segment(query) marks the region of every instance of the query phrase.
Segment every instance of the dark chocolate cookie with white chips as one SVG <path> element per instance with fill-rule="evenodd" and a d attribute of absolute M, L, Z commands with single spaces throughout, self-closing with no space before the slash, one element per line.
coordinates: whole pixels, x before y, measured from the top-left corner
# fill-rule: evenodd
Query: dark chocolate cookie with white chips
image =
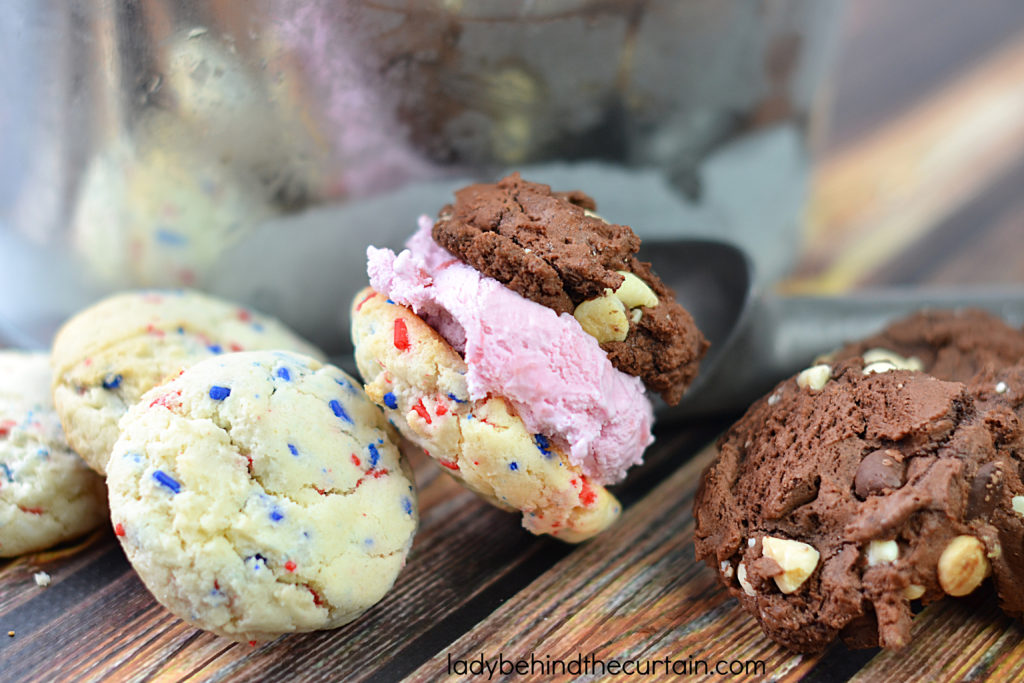
<path fill-rule="evenodd" d="M 869 360 L 885 360 L 886 353 L 907 359 L 913 369 L 922 370 L 940 379 L 954 381 L 969 382 L 974 375 L 989 367 L 999 368 L 1015 364 L 1024 360 L 1024 334 L 993 314 L 977 309 L 958 310 L 926 310 L 915 313 L 892 323 L 882 331 L 863 340 L 851 343 L 823 358 L 828 362 L 866 355 Z"/>
<path fill-rule="evenodd" d="M 906 367 L 891 351 L 888 358 L 859 358 L 815 366 L 783 382 L 753 406 L 719 441 L 719 456 L 706 473 L 695 502 L 697 556 L 715 570 L 722 582 L 772 639 L 795 651 L 818 652 L 839 636 L 851 647 L 902 647 L 909 641 L 912 616 L 909 602 L 970 594 L 992 573 L 1005 610 L 1019 613 L 1024 564 L 1020 563 L 1022 483 L 1016 445 L 1021 439 L 1018 415 L 1010 410 L 994 421 L 992 406 L 974 398 L 964 383 L 944 381 Z"/>

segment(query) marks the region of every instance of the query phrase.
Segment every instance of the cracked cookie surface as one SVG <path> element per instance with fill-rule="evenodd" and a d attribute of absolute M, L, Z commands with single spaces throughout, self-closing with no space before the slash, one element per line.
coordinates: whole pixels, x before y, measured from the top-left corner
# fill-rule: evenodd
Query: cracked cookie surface
<path fill-rule="evenodd" d="M 697 553 L 771 638 L 796 651 L 820 651 L 839 636 L 851 647 L 902 647 L 910 638 L 911 600 L 935 601 L 945 595 L 966 595 L 991 574 L 1005 610 L 1019 613 L 1024 572 L 1021 561 L 1024 515 L 1019 452 L 1021 424 L 1010 409 L 997 421 L 991 405 L 966 385 L 858 358 L 817 366 L 814 371 L 786 380 L 754 405 L 719 441 L 719 457 L 706 472 L 695 503 Z M 1014 378 L 987 378 L 993 388 Z"/>
<path fill-rule="evenodd" d="M 572 313 L 583 302 L 595 300 L 624 284 L 624 271 L 635 275 L 658 297 L 656 306 L 635 306 L 632 318 L 622 317 L 629 328 L 625 338 L 601 343 L 616 369 L 641 378 L 646 386 L 672 404 L 676 404 L 695 375 L 708 344 L 687 311 L 675 301 L 673 292 L 651 271 L 650 265 L 635 258 L 641 241 L 628 226 L 607 223 L 589 212 L 596 207 L 593 200 L 582 192 L 554 193 L 549 186 L 525 181 L 515 173 L 494 184 L 475 184 L 457 191 L 455 204 L 443 207 L 431 233 L 436 243 L 480 272 L 495 279 L 522 296 L 561 313 Z"/>
<path fill-rule="evenodd" d="M 0 351 L 0 557 L 10 557 L 47 548 L 57 543 L 74 538 L 99 525 L 106 517 L 106 492 L 102 481 L 68 446 L 50 396 L 50 370 L 48 354 L 35 352 Z"/>
<path fill-rule="evenodd" d="M 571 543 L 585 540 L 606 528 L 617 518 L 622 506 L 604 487 L 589 481 L 560 448 L 542 435 L 529 433 L 520 419 L 501 396 L 471 399 L 466 384 L 466 365 L 460 355 L 435 331 L 405 307 L 389 302 L 386 296 L 366 288 L 353 300 L 352 333 L 357 364 L 366 384 L 367 395 L 382 408 L 403 435 L 421 447 L 448 472 L 478 494 L 499 508 L 523 512 L 523 526 L 534 534 L 548 534 Z"/>
<path fill-rule="evenodd" d="M 65 323 L 55 338 L 52 356 L 54 402 L 70 444 L 94 470 L 103 475 L 111 449 L 118 436 L 117 422 L 144 392 L 185 367 L 222 353 L 266 349 L 284 349 L 322 358 L 322 353 L 273 319 L 237 305 L 201 293 L 185 290 L 154 290 L 116 294 L 84 310 Z"/>
<path fill-rule="evenodd" d="M 336 368 L 306 356 L 278 351 L 259 351 L 206 359 L 146 393 L 124 418 L 108 471 L 112 523 L 126 554 L 147 587 L 164 606 L 193 625 L 238 641 L 268 640 L 285 633 L 334 628 L 353 620 L 383 597 L 402 569 L 418 522 L 413 480 L 393 441 L 395 433 L 353 380 Z"/>

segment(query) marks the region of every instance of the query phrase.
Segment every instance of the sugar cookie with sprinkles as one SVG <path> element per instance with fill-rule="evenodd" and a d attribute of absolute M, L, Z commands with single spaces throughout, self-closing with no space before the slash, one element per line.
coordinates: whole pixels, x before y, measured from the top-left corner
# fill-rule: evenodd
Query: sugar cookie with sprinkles
<path fill-rule="evenodd" d="M 109 453 L 118 436 L 117 421 L 151 387 L 194 363 L 225 353 L 247 350 L 284 349 L 322 358 L 322 353 L 274 319 L 229 302 L 189 290 L 155 291 L 128 292 L 111 296 L 70 318 L 56 335 L 52 353 L 54 403 L 71 445 L 96 472 L 104 473 Z"/>
<path fill-rule="evenodd" d="M 565 449 L 541 434 L 531 434 L 506 400 L 498 395 L 471 399 L 466 377 L 466 363 L 444 339 L 414 313 L 368 288 L 356 296 L 352 313 L 355 354 L 368 396 L 382 408 L 402 433 L 436 460 L 443 468 L 481 496 L 502 509 L 523 512 L 523 527 L 536 534 L 548 534 L 568 542 L 584 541 L 608 527 L 619 516 L 621 505 L 609 492 L 570 461 Z"/>
<path fill-rule="evenodd" d="M 50 396 L 50 371 L 48 354 L 39 352 L 0 351 L 0 557 L 10 557 L 47 548 L 60 542 L 72 539 L 98 526 L 106 517 L 106 492 L 102 481 L 68 446 Z"/>
<path fill-rule="evenodd" d="M 307 356 L 277 351 L 258 351 L 207 359 L 146 393 L 126 414 L 109 464 L 108 480 L 113 528 L 135 570 L 158 601 L 176 615 L 198 627 L 237 641 L 265 641 L 286 633 L 335 628 L 355 619 L 386 595 L 404 565 L 417 525 L 417 505 L 411 474 L 399 454 L 391 427 L 354 381 L 338 369 Z"/>

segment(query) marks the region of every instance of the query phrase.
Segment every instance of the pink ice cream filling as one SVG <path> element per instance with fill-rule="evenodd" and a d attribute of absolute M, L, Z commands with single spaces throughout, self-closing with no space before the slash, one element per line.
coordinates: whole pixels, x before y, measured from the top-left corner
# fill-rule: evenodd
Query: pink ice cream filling
<path fill-rule="evenodd" d="M 412 309 L 464 357 L 467 366 L 466 381 L 472 399 L 501 395 L 509 402 L 531 433 L 543 435 L 567 451 L 570 461 L 598 484 L 610 484 L 623 479 L 628 468 L 641 462 L 644 450 L 652 441 L 653 412 L 641 379 L 616 370 L 595 339 L 586 333 L 572 314 L 556 312 L 520 295 L 465 264 L 434 242 L 431 236 L 432 219 L 421 216 L 418 230 L 398 255 L 388 249 L 367 248 L 370 285 L 396 302 Z"/>

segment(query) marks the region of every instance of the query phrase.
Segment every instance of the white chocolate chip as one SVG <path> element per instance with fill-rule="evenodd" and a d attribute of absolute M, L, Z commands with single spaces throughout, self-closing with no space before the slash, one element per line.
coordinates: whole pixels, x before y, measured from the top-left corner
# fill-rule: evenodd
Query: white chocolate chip
<path fill-rule="evenodd" d="M 797 375 L 796 381 L 798 386 L 802 388 L 809 388 L 816 391 L 820 391 L 831 378 L 831 369 L 829 365 L 821 364 L 810 367 L 804 370 Z"/>
<path fill-rule="evenodd" d="M 602 217 L 594 211 L 588 209 L 584 209 L 584 214 L 590 217 L 601 221 L 607 224 L 607 221 Z"/>
<path fill-rule="evenodd" d="M 866 365 L 869 366 L 878 362 L 887 362 L 894 367 L 884 370 L 876 370 L 882 372 L 892 369 L 919 371 L 923 371 L 924 366 L 921 360 L 916 357 L 904 357 L 890 350 L 882 348 L 874 348 L 865 352 L 862 357 Z M 866 367 L 865 374 L 869 374 Z"/>
<path fill-rule="evenodd" d="M 734 574 L 734 570 L 730 562 L 724 559 L 720 564 L 720 570 L 724 577 L 730 580 Z"/>
<path fill-rule="evenodd" d="M 756 544 L 756 539 L 752 537 L 747 540 L 748 547 L 753 548 Z"/>
<path fill-rule="evenodd" d="M 752 596 L 756 594 L 748 580 L 745 566 L 742 562 L 737 565 L 736 573 L 738 581 L 742 589 L 747 595 Z"/>
<path fill-rule="evenodd" d="M 40 587 L 45 587 L 51 584 L 51 577 L 47 572 L 41 571 L 34 574 L 33 577 L 36 584 Z"/>
<path fill-rule="evenodd" d="M 1005 382 L 999 381 L 995 386 L 995 392 L 1001 394 L 1005 394 L 1008 390 L 1008 386 Z"/>
<path fill-rule="evenodd" d="M 964 596 L 975 590 L 989 573 L 990 565 L 981 542 L 977 538 L 967 535 L 961 535 L 954 538 L 943 551 L 938 562 L 937 572 L 940 585 L 947 594 L 953 596 Z"/>
<path fill-rule="evenodd" d="M 613 341 L 622 341 L 626 339 L 629 329 L 629 325 L 624 304 L 616 297 L 610 289 L 606 288 L 604 295 L 598 298 L 585 301 L 578 305 L 573 314 L 585 331 L 602 343 Z"/>
<path fill-rule="evenodd" d="M 781 398 L 780 393 L 776 392 L 768 397 L 767 402 L 769 406 L 773 406 L 777 404 Z"/>
<path fill-rule="evenodd" d="M 878 362 L 871 363 L 865 366 L 862 372 L 863 375 L 868 375 L 878 373 L 883 373 L 898 369 L 897 366 L 890 362 L 886 361 L 876 361 Z"/>
<path fill-rule="evenodd" d="M 903 593 L 906 598 L 910 600 L 915 600 L 921 597 L 925 592 L 925 587 L 918 584 L 910 584 L 904 589 Z"/>
<path fill-rule="evenodd" d="M 658 297 L 646 283 L 633 273 L 626 271 L 616 271 L 625 278 L 623 282 L 614 292 L 615 296 L 628 308 L 647 307 L 654 307 L 658 305 Z"/>
<path fill-rule="evenodd" d="M 895 562 L 898 559 L 899 551 L 897 543 L 893 540 L 874 540 L 869 543 L 866 554 L 869 567 Z"/>
<path fill-rule="evenodd" d="M 633 325 L 636 325 L 641 319 L 643 314 L 641 310 L 638 308 L 630 311 L 630 320 Z"/>
<path fill-rule="evenodd" d="M 793 540 L 767 536 L 762 539 L 762 552 L 764 556 L 772 559 L 784 570 L 781 575 L 773 577 L 781 592 L 788 594 L 796 591 L 814 571 L 820 558 L 819 552 L 809 544 Z"/>
<path fill-rule="evenodd" d="M 1018 515 L 1024 516 L 1024 496 L 1014 496 L 1012 499 L 1012 508 Z"/>

